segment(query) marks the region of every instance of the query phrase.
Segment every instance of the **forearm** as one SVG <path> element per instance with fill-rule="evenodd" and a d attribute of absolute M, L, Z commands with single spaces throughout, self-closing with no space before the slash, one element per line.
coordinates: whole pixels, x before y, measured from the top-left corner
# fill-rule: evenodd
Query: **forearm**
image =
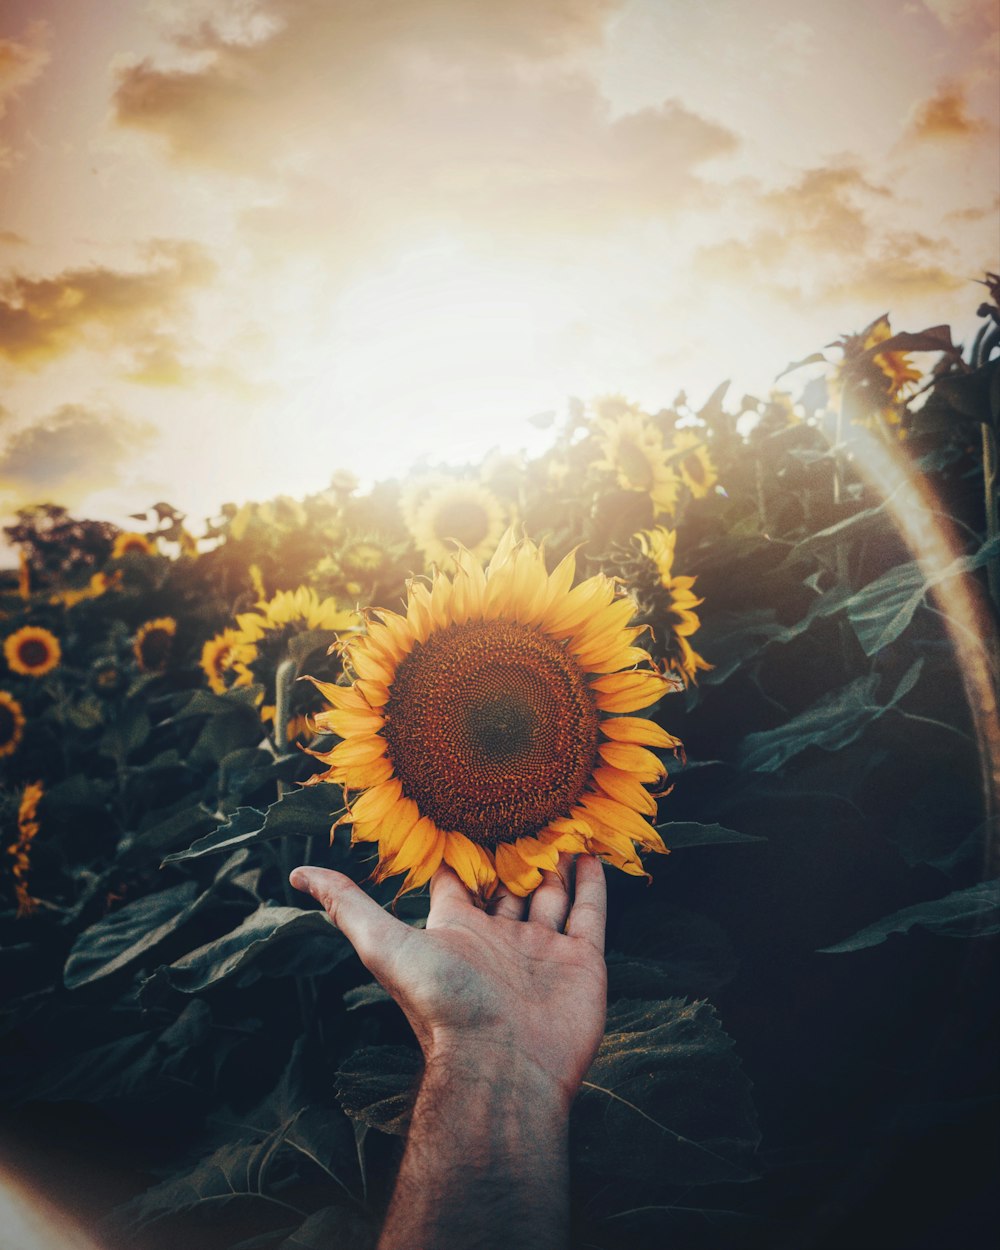
<path fill-rule="evenodd" d="M 568 1215 L 568 1099 L 541 1072 L 516 1062 L 508 1049 L 498 1048 L 491 1053 L 451 1054 L 429 1058 L 415 1105 L 407 1146 L 378 1250 L 509 1250 L 558 1250 L 566 1244 Z"/>

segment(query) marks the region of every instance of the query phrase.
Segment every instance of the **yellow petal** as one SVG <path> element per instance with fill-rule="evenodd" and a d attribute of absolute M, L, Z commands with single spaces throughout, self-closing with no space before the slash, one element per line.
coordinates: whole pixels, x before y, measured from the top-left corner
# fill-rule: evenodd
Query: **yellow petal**
<path fill-rule="evenodd" d="M 639 781 L 619 770 L 608 766 L 596 768 L 592 777 L 608 796 L 632 808 L 649 816 L 655 816 L 657 809 L 656 802 Z"/>
<path fill-rule="evenodd" d="M 671 683 L 659 674 L 648 670 L 634 670 L 622 673 L 618 672 L 596 678 L 590 684 L 596 695 L 595 701 L 599 709 L 607 712 L 624 713 L 643 709 L 650 706 L 671 689 Z"/>
<path fill-rule="evenodd" d="M 325 699 L 338 709 L 352 709 L 360 711 L 367 710 L 368 705 L 362 695 L 353 687 L 338 686 L 327 682 L 321 681 L 310 676 L 305 676 L 301 680 L 309 680 Z"/>
<path fill-rule="evenodd" d="M 333 732 L 345 739 L 356 736 L 364 736 L 378 733 L 384 726 L 384 717 L 378 712 L 370 709 L 365 711 L 337 710 L 320 713 L 315 717 L 317 725 Z"/>
<path fill-rule="evenodd" d="M 627 717 L 603 719 L 600 723 L 600 729 L 607 737 L 615 741 L 668 749 L 672 749 L 681 745 L 680 740 L 670 735 L 651 720 L 631 716 Z"/>
<path fill-rule="evenodd" d="M 452 867 L 469 890 L 477 894 L 496 880 L 496 869 L 486 850 L 476 844 L 460 833 L 451 831 L 447 836 L 444 852 L 444 859 Z"/>
<path fill-rule="evenodd" d="M 505 843 L 498 843 L 495 853 L 498 877 L 512 894 L 524 897 L 531 893 L 543 880 L 539 869 L 528 864 L 522 859 L 513 846 Z"/>
<path fill-rule="evenodd" d="M 355 765 L 367 763 L 384 755 L 388 744 L 385 739 L 372 735 L 373 736 L 352 738 L 337 745 L 330 754 L 330 762 L 336 765 Z"/>
<path fill-rule="evenodd" d="M 349 814 L 355 823 L 376 822 L 382 821 L 401 796 L 402 784 L 398 778 L 393 778 L 363 793 L 349 805 Z"/>
<path fill-rule="evenodd" d="M 667 775 L 667 770 L 658 757 L 644 747 L 629 743 L 610 741 L 598 745 L 598 752 L 602 760 L 614 767 L 630 774 L 643 783 L 654 783 Z"/>

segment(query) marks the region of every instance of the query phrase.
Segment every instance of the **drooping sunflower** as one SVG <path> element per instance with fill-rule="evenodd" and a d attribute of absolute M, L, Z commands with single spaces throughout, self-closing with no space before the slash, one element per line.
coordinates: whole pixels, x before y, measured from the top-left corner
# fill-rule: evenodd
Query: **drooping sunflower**
<path fill-rule="evenodd" d="M 853 423 L 868 427 L 891 427 L 896 438 L 905 438 L 907 432 L 901 428 L 904 404 L 913 386 L 923 377 L 906 352 L 891 350 L 880 352 L 873 350 L 891 338 L 893 334 L 888 316 L 882 315 L 857 334 L 844 336 L 833 345 L 841 348 L 843 357 L 830 382 L 831 398 L 838 402 L 845 390 L 851 393 L 856 402 L 850 415 Z"/>
<path fill-rule="evenodd" d="M 6 691 L 0 690 L 0 758 L 13 755 L 21 742 L 26 721 L 21 704 L 13 695 Z"/>
<path fill-rule="evenodd" d="M 37 901 L 28 892 L 27 879 L 30 868 L 31 844 L 39 831 L 38 806 L 45 793 L 41 781 L 25 785 L 18 807 L 18 839 L 6 849 L 14 861 L 12 872 L 17 903 L 17 917 L 21 918 L 34 911 Z"/>
<path fill-rule="evenodd" d="M 137 532 L 121 532 L 115 539 L 111 555 L 112 559 L 120 559 L 131 554 L 152 555 L 156 554 L 156 544 L 146 536 Z"/>
<path fill-rule="evenodd" d="M 669 457 L 694 498 L 698 499 L 706 497 L 718 481 L 718 474 L 712 461 L 704 438 L 693 430 L 680 430 L 676 434 L 669 450 Z"/>
<path fill-rule="evenodd" d="M 675 575 L 673 571 L 677 532 L 660 526 L 651 530 L 639 532 L 633 537 L 640 553 L 626 572 L 627 584 L 634 586 L 650 617 L 659 626 L 656 645 L 661 649 L 668 669 L 678 674 L 685 686 L 697 681 L 697 672 L 710 670 L 714 667 L 694 650 L 689 639 L 700 627 L 700 621 L 695 609 L 704 601 L 692 592 L 696 577 Z"/>
<path fill-rule="evenodd" d="M 596 469 L 614 472 L 619 486 L 626 490 L 641 492 L 649 495 L 656 513 L 674 513 L 681 481 L 670 465 L 660 432 L 641 412 L 627 411 L 617 415 L 597 418 L 594 423 L 595 432 L 602 455 L 593 465 Z"/>
<path fill-rule="evenodd" d="M 255 655 L 255 648 L 247 642 L 241 631 L 227 628 L 220 633 L 205 642 L 202 649 L 200 665 L 213 692 L 222 695 L 232 686 L 249 684 L 251 675 L 247 667 Z"/>
<path fill-rule="evenodd" d="M 4 640 L 4 654 L 9 668 L 20 675 L 35 678 L 42 677 L 58 666 L 61 660 L 61 648 L 58 638 L 48 630 L 37 626 L 24 626 Z"/>
<path fill-rule="evenodd" d="M 549 575 L 539 547 L 507 530 L 485 572 L 469 551 L 459 549 L 452 570 L 409 583 L 406 616 L 383 610 L 373 611 L 366 634 L 343 643 L 344 664 L 355 677 L 350 687 L 314 682 L 334 709 L 315 717 L 317 726 L 344 739 L 327 753 L 313 752 L 330 767 L 314 780 L 329 781 L 356 792 L 347 805 L 354 841 L 379 843 L 375 880 L 406 872 L 400 893 L 421 886 L 444 860 L 483 899 L 501 884 L 522 897 L 533 891 L 562 852 L 590 852 L 634 875 L 645 875 L 637 848 L 664 852 L 663 842 L 646 818 L 655 816 L 656 802 L 645 786 L 662 781 L 667 771 L 649 747 L 674 750 L 681 744 L 651 720 L 623 714 L 651 707 L 670 686 L 633 642 L 645 627 L 628 627 L 636 606 L 602 573 L 573 587 L 575 564 L 573 552 Z"/>
<path fill-rule="evenodd" d="M 478 559 L 488 558 L 496 549 L 507 523 L 504 507 L 496 495 L 485 485 L 474 481 L 447 480 L 428 490 L 413 512 L 409 527 L 414 543 L 423 553 L 428 564 L 437 564 L 444 567 L 452 561 L 457 543 L 468 550 Z"/>
<path fill-rule="evenodd" d="M 177 629 L 177 622 L 173 618 L 165 617 L 150 620 L 141 625 L 135 636 L 133 651 L 140 669 L 147 673 L 162 673 L 167 667 Z"/>

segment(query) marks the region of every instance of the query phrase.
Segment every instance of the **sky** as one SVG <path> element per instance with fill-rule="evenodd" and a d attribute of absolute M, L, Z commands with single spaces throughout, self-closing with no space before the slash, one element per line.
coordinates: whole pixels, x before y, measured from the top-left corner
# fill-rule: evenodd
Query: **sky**
<path fill-rule="evenodd" d="M 0 0 L 0 516 L 48 499 L 83 515 L 118 521 L 163 499 L 200 519 L 229 502 L 322 491 L 336 470 L 351 470 L 365 483 L 405 473 L 414 463 L 464 462 L 494 447 L 539 449 L 548 439 L 529 418 L 564 408 L 568 398 L 620 393 L 654 411 L 684 389 L 696 404 L 728 377 L 736 393 L 767 394 L 781 368 L 890 311 L 895 329 L 950 323 L 958 340 L 971 338 L 983 292 L 974 280 L 1000 266 L 1000 6 L 988 0 L 227 0 Z"/>

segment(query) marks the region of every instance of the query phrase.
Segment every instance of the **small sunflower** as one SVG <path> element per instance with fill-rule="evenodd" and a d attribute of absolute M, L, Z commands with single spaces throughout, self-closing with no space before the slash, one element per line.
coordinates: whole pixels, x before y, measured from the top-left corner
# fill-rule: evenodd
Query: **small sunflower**
<path fill-rule="evenodd" d="M 117 570 L 114 574 L 110 576 L 102 572 L 94 573 L 85 587 L 60 591 L 50 597 L 50 603 L 67 608 L 71 608 L 82 602 L 99 597 L 112 590 L 117 590 L 121 588 L 121 570 Z"/>
<path fill-rule="evenodd" d="M 18 919 L 34 911 L 37 901 L 28 893 L 27 878 L 30 867 L 31 844 L 39 831 L 40 826 L 37 813 L 38 805 L 45 793 L 41 781 L 25 785 L 18 807 L 18 840 L 8 847 L 8 853 L 13 859 L 12 875 L 14 879 Z"/>
<path fill-rule="evenodd" d="M 0 758 L 13 755 L 21 742 L 26 721 L 21 704 L 9 692 L 0 690 Z"/>
<path fill-rule="evenodd" d="M 426 562 L 444 567 L 452 561 L 458 543 L 478 559 L 487 558 L 494 552 L 507 524 L 504 508 L 497 496 L 486 486 L 473 481 L 448 480 L 428 491 L 413 512 L 409 528 L 415 545 L 423 552 Z"/>
<path fill-rule="evenodd" d="M 673 513 L 677 502 L 680 480 L 670 465 L 659 431 L 641 412 L 627 411 L 617 415 L 598 417 L 595 421 L 595 432 L 602 455 L 593 467 L 615 473 L 618 485 L 624 489 L 648 494 L 657 513 Z"/>
<path fill-rule="evenodd" d="M 115 539 L 111 555 L 113 559 L 120 559 L 131 554 L 152 555 L 156 554 L 155 543 L 143 534 L 136 532 L 121 532 Z"/>
<path fill-rule="evenodd" d="M 247 667 L 252 661 L 257 650 L 248 643 L 241 631 L 228 628 L 203 644 L 200 665 L 213 692 L 222 695 L 232 686 L 249 684 L 251 675 Z"/>
<path fill-rule="evenodd" d="M 355 674 L 351 687 L 314 683 L 334 708 L 315 717 L 316 726 L 344 739 L 329 752 L 312 752 L 330 767 L 315 779 L 365 793 L 351 797 L 347 815 L 355 841 L 379 843 L 375 880 L 406 872 L 400 893 L 424 884 L 443 861 L 451 865 L 469 889 L 486 899 L 502 884 L 514 894 L 526 896 L 542 881 L 541 870 L 554 868 L 560 851 L 593 853 L 631 874 L 645 875 L 637 849 L 667 850 L 650 822 L 657 804 L 645 786 L 662 781 L 667 771 L 650 748 L 677 749 L 680 742 L 650 720 L 622 714 L 650 707 L 669 687 L 669 681 L 648 666 L 648 654 L 633 643 L 644 627 L 628 627 L 636 604 L 618 594 L 614 580 L 598 574 L 571 589 L 576 565 L 572 552 L 548 575 L 541 550 L 507 530 L 486 572 L 467 550 L 458 550 L 452 571 L 409 583 L 406 616 L 383 610 L 372 613 L 367 633 L 342 645 L 345 665 Z"/>
<path fill-rule="evenodd" d="M 45 675 L 58 666 L 61 660 L 61 648 L 58 638 L 45 628 L 34 626 L 24 626 L 4 640 L 4 654 L 9 668 L 20 675 L 37 678 Z"/>
<path fill-rule="evenodd" d="M 312 587 L 300 586 L 296 591 L 280 591 L 268 600 L 261 599 L 255 606 L 258 611 L 238 614 L 236 618 L 240 631 L 248 642 L 257 642 L 267 635 L 290 627 L 312 630 L 342 630 L 357 626 L 358 618 L 354 612 L 340 608 L 332 597 L 321 600 Z"/>
<path fill-rule="evenodd" d="M 682 480 L 695 499 L 705 498 L 718 481 L 717 472 L 709 454 L 705 439 L 693 430 L 682 430 L 677 432 L 669 451 L 670 461 L 675 464 Z"/>
<path fill-rule="evenodd" d="M 167 667 L 177 629 L 177 622 L 173 618 L 165 617 L 146 621 L 136 633 L 133 649 L 138 665 L 144 673 L 162 673 Z"/>
<path fill-rule="evenodd" d="M 697 672 L 710 670 L 714 667 L 694 650 L 688 639 L 700 628 L 700 621 L 694 609 L 704 601 L 693 594 L 694 577 L 673 575 L 673 566 L 677 533 L 661 526 L 649 531 L 640 531 L 634 537 L 640 551 L 640 568 L 633 571 L 628 581 L 636 586 L 641 598 L 648 601 L 652 618 L 657 621 L 665 619 L 670 635 L 663 642 L 667 667 L 681 678 L 685 686 L 697 681 Z"/>
<path fill-rule="evenodd" d="M 900 351 L 872 351 L 893 336 L 888 316 L 883 315 L 857 334 L 844 336 L 833 345 L 841 348 L 843 357 L 830 382 L 831 397 L 837 399 L 846 390 L 853 393 L 859 402 L 858 410 L 852 413 L 852 422 L 865 427 L 877 427 L 880 421 L 887 427 L 894 427 L 895 437 L 906 438 L 906 431 L 902 429 L 902 410 L 911 389 L 922 377 L 921 371 L 914 366 L 908 354 Z"/>

